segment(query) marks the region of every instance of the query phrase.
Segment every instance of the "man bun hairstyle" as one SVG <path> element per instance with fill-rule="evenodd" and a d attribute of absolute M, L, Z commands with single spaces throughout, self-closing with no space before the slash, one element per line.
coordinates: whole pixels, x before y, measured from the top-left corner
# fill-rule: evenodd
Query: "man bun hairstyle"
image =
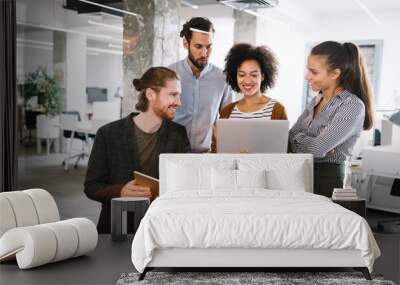
<path fill-rule="evenodd" d="M 357 45 L 353 43 L 347 42 L 342 44 L 334 41 L 327 41 L 319 44 L 311 49 L 311 55 L 319 55 L 325 57 L 329 70 L 339 69 L 341 72 L 337 82 L 337 85 L 354 94 L 361 99 L 365 107 L 365 117 L 363 126 L 364 130 L 371 129 L 373 125 L 373 108 L 372 110 L 373 93 L 371 85 L 365 65 L 361 54 Z"/>
<path fill-rule="evenodd" d="M 208 18 L 202 17 L 195 17 L 193 18 L 192 18 L 184 24 L 182 29 L 180 33 L 180 37 L 185 38 L 189 43 L 191 39 L 193 31 L 190 28 L 200 30 L 206 32 L 210 32 L 215 33 L 215 30 L 212 23 Z"/>
<path fill-rule="evenodd" d="M 170 80 L 180 80 L 179 76 L 172 70 L 168 68 L 164 67 L 152 67 L 143 74 L 141 78 L 137 78 L 133 79 L 132 83 L 135 89 L 135 90 L 139 92 L 137 105 L 135 105 L 136 109 L 143 112 L 147 111 L 149 106 L 149 102 L 146 96 L 146 89 L 150 88 L 158 93 L 161 89 L 166 86 L 166 82 Z"/>
<path fill-rule="evenodd" d="M 134 78 L 132 83 L 136 91 L 141 92 L 139 91 L 143 91 L 142 90 L 141 80 L 136 78 Z"/>
<path fill-rule="evenodd" d="M 278 63 L 272 51 L 268 47 L 264 46 L 260 46 L 256 47 L 246 43 L 240 43 L 233 46 L 228 53 L 225 59 L 225 65 L 224 72 L 226 75 L 226 80 L 232 89 L 237 92 L 241 92 L 237 82 L 237 73 L 240 66 L 244 61 L 251 60 L 255 60 L 258 64 L 260 68 L 262 76 L 264 77 L 261 83 L 260 89 L 263 94 L 266 89 L 273 87 L 276 81 L 278 70 Z"/>

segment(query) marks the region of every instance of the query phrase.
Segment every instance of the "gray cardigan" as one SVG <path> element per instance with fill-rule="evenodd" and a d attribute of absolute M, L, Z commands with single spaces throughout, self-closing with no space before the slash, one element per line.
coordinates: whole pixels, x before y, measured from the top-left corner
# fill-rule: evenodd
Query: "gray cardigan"
<path fill-rule="evenodd" d="M 100 128 L 97 132 L 92 150 L 90 156 L 84 184 L 84 191 L 88 198 L 95 200 L 102 203 L 102 207 L 97 228 L 100 233 L 110 233 L 111 211 L 111 199 L 115 197 L 120 197 L 120 191 L 125 184 L 133 179 L 133 171 L 141 171 L 141 166 L 139 162 L 137 142 L 133 122 L 133 117 L 139 113 L 132 113 L 124 118 L 110 123 Z M 190 152 L 190 145 L 187 136 L 185 127 L 171 121 L 164 120 L 160 128 L 159 147 L 159 153 L 183 153 Z M 132 228 L 128 218 L 128 230 Z"/>

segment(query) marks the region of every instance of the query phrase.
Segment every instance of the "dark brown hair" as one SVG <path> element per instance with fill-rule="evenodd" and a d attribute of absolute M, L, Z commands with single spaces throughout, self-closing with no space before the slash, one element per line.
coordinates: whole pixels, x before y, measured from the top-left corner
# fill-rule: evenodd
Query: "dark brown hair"
<path fill-rule="evenodd" d="M 363 59 L 358 47 L 355 44 L 348 42 L 342 44 L 334 41 L 327 41 L 319 44 L 311 50 L 311 55 L 320 55 L 326 58 L 329 70 L 339 69 L 341 72 L 337 81 L 337 85 L 352 93 L 361 99 L 365 106 L 365 117 L 363 126 L 364 130 L 372 129 L 373 123 L 373 112 L 372 108 L 373 92 L 364 63 Z"/>
<path fill-rule="evenodd" d="M 184 37 L 189 43 L 191 39 L 193 31 L 190 29 L 192 28 L 200 30 L 206 32 L 210 32 L 214 33 L 216 31 L 215 30 L 212 23 L 208 18 L 202 17 L 195 17 L 193 18 L 192 18 L 184 24 L 182 29 L 180 33 L 180 37 Z"/>
<path fill-rule="evenodd" d="M 146 96 L 146 89 L 150 88 L 159 93 L 162 87 L 165 87 L 167 81 L 175 79 L 180 80 L 179 76 L 172 70 L 168 68 L 164 67 L 152 67 L 143 74 L 141 78 L 137 79 L 133 79 L 132 83 L 136 90 L 136 91 L 140 92 L 138 97 L 138 101 L 135 106 L 137 110 L 142 111 L 147 111 L 149 104 L 149 102 Z"/>
<path fill-rule="evenodd" d="M 260 85 L 261 92 L 263 92 L 268 88 L 273 87 L 275 83 L 278 71 L 278 64 L 276 59 L 274 55 L 270 49 L 264 46 L 255 47 L 249 44 L 244 43 L 240 43 L 233 46 L 230 50 L 228 54 L 225 59 L 225 65 L 224 72 L 226 75 L 226 80 L 233 90 L 240 93 L 240 89 L 237 82 L 237 71 L 239 67 L 244 61 L 249 60 L 255 60 L 258 64 L 260 66 L 261 72 L 264 78 Z"/>

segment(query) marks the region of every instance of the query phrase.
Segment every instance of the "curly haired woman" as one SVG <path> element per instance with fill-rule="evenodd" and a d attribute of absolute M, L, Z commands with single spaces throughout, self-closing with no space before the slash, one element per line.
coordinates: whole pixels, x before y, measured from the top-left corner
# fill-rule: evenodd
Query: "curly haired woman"
<path fill-rule="evenodd" d="M 242 94 L 243 98 L 224 107 L 220 112 L 220 119 L 227 119 L 231 118 L 240 119 L 257 119 L 262 118 L 276 120 L 287 120 L 287 116 L 285 108 L 281 103 L 274 99 L 265 95 L 266 91 L 274 86 L 277 75 L 277 61 L 273 53 L 267 47 L 263 46 L 255 47 L 249 44 L 240 43 L 233 46 L 229 52 L 225 60 L 225 72 L 227 82 L 233 90 Z M 214 127 L 212 151 L 216 151 L 216 132 Z"/>

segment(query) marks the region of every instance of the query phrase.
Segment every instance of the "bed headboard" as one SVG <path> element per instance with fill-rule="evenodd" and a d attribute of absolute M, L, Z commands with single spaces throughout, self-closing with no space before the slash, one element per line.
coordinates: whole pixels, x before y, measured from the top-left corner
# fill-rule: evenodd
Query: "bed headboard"
<path fill-rule="evenodd" d="M 304 186 L 304 191 L 313 193 L 313 158 L 311 154 L 161 154 L 159 161 L 160 195 L 166 193 L 174 179 L 184 178 L 186 168 L 187 169 L 203 167 L 214 167 L 220 169 L 232 169 L 247 170 L 270 169 L 281 173 L 283 178 L 278 179 L 287 179 L 289 172 L 293 173 L 292 183 L 302 183 Z"/>

